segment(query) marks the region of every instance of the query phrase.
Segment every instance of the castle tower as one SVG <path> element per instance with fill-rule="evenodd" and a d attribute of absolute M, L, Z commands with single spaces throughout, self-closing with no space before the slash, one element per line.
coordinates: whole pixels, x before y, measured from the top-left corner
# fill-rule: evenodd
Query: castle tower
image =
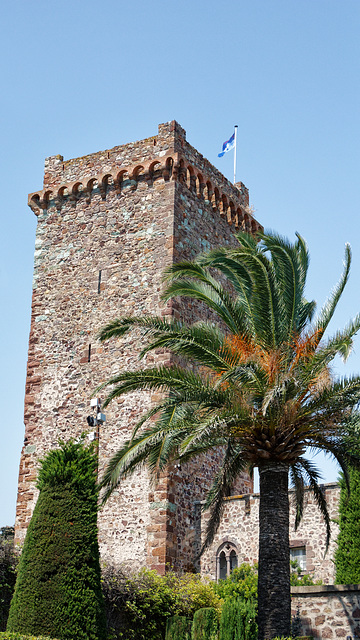
<path fill-rule="evenodd" d="M 187 301 L 181 306 L 176 301 L 163 306 L 160 300 L 162 271 L 175 261 L 194 258 L 197 254 L 214 246 L 233 244 L 233 230 L 257 231 L 259 225 L 248 211 L 248 191 L 242 183 L 233 185 L 187 142 L 185 132 L 176 122 L 159 125 L 158 135 L 101 152 L 66 161 L 60 155 L 46 158 L 43 190 L 29 195 L 29 204 L 38 219 L 36 238 L 32 310 L 25 402 L 25 437 L 20 464 L 16 525 L 16 542 L 22 544 L 37 497 L 35 483 L 39 459 L 61 439 L 75 438 L 89 429 L 85 418 L 90 412 L 90 398 L 96 387 L 120 369 L 138 369 L 139 341 L 133 336 L 101 345 L 96 338 L 99 328 L 120 315 L 172 315 L 189 320 L 199 318 L 195 306 Z M 216 460 L 209 457 L 173 469 L 153 486 L 143 470 L 123 483 L 101 511 L 99 517 L 99 540 L 102 557 L 112 564 L 127 563 L 133 567 L 146 565 L 163 573 L 168 562 L 179 568 L 191 569 L 199 542 L 195 502 L 202 499 L 211 480 Z M 131 433 L 132 426 L 152 400 L 150 393 L 131 394 L 108 407 L 106 424 L 99 429 L 99 469 Z M 144 364 L 170 363 L 169 354 L 149 355 Z M 251 492 L 251 481 L 244 475 L 237 488 L 239 492 Z"/>

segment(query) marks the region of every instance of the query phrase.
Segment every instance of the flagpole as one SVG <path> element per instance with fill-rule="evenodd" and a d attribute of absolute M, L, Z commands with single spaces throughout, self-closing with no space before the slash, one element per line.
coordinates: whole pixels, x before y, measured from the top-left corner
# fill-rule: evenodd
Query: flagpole
<path fill-rule="evenodd" d="M 234 141 L 234 185 L 236 182 L 236 159 L 237 141 L 237 133 L 238 125 L 235 125 L 234 128 L 234 136 L 235 134 Z"/>

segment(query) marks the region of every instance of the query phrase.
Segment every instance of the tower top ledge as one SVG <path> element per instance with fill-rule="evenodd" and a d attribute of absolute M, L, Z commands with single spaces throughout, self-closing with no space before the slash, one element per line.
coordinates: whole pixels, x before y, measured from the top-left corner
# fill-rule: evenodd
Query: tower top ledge
<path fill-rule="evenodd" d="M 104 175 L 107 171 L 112 172 L 117 168 L 123 169 L 141 164 L 149 165 L 152 160 L 159 159 L 177 153 L 180 158 L 185 157 L 199 171 L 231 189 L 235 189 L 248 196 L 248 191 L 244 184 L 239 181 L 234 185 L 191 145 L 187 142 L 185 129 L 177 121 L 173 120 L 158 125 L 158 135 L 121 145 L 105 150 L 96 152 L 88 155 L 66 160 L 59 154 L 45 158 L 45 164 L 43 190 L 50 189 L 61 185 L 70 183 L 97 175 Z"/>
<path fill-rule="evenodd" d="M 219 210 L 222 215 L 227 215 L 229 220 L 248 220 L 252 232 L 263 227 L 254 219 L 249 206 L 249 197 L 248 190 L 242 182 L 238 182 L 234 185 L 213 165 L 186 140 L 186 132 L 175 120 L 159 124 L 157 135 L 84 156 L 67 160 L 60 155 L 46 157 L 43 189 L 29 194 L 28 203 L 37 216 L 41 209 L 46 209 L 52 201 L 59 205 L 68 197 L 75 202 L 84 195 L 89 200 L 94 189 L 99 188 L 104 199 L 109 185 L 113 184 L 119 196 L 124 186 L 136 189 L 140 181 L 146 181 L 150 187 L 156 179 L 177 180 L 187 183 L 190 189 L 197 191 L 199 197 L 212 200 L 213 207 Z"/>
<path fill-rule="evenodd" d="M 139 162 L 143 163 L 172 152 L 180 151 L 186 142 L 186 132 L 177 121 L 173 120 L 158 125 L 158 135 L 93 153 L 88 155 L 66 160 L 59 154 L 45 158 L 44 184 L 43 188 L 53 187 L 60 183 L 64 183 L 87 177 L 91 174 L 110 170 L 115 165 L 119 167 L 132 166 Z"/>

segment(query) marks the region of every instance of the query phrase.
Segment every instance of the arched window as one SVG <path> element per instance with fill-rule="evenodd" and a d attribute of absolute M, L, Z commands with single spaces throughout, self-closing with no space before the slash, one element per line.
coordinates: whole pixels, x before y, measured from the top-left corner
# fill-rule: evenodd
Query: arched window
<path fill-rule="evenodd" d="M 227 563 L 226 556 L 224 551 L 223 550 L 220 554 L 219 559 L 219 579 L 225 579 L 227 576 Z"/>
<path fill-rule="evenodd" d="M 230 553 L 230 572 L 234 570 L 233 569 L 237 567 L 238 563 L 237 555 L 234 549 L 232 549 Z"/>
<path fill-rule="evenodd" d="M 230 542 L 224 542 L 219 548 L 216 555 L 216 579 L 221 580 L 227 578 L 233 570 L 235 568 L 238 566 L 238 554 L 237 550 L 236 545 Z"/>

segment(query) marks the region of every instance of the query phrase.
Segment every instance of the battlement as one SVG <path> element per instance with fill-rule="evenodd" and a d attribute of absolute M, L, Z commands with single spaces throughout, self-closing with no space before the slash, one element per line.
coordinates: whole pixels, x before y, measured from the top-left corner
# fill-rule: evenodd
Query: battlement
<path fill-rule="evenodd" d="M 186 132 L 175 120 L 158 126 L 158 135 L 137 142 L 133 142 L 104 151 L 65 161 L 61 155 L 52 156 L 46 159 L 43 190 L 29 194 L 28 203 L 36 215 L 54 205 L 59 209 L 68 200 L 75 205 L 78 200 L 85 199 L 90 204 L 92 196 L 100 193 L 102 199 L 106 200 L 107 192 L 113 188 L 119 197 L 129 189 L 133 191 L 144 186 L 151 188 L 155 182 L 177 181 L 182 183 L 223 217 L 236 229 L 242 229 L 254 233 L 262 228 L 249 211 L 249 199 L 248 190 L 241 181 L 234 185 L 228 180 L 204 157 L 186 141 Z"/>

